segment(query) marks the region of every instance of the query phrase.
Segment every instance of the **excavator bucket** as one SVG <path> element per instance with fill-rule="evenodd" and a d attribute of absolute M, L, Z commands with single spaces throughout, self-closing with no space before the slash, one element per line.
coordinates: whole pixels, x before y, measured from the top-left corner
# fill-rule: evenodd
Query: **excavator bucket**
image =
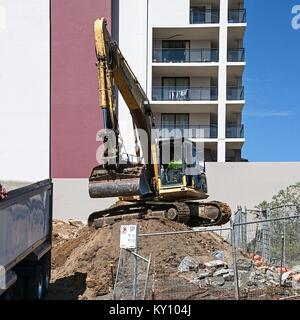
<path fill-rule="evenodd" d="M 119 171 L 113 170 L 108 170 L 101 166 L 94 168 L 91 175 L 89 179 L 89 194 L 91 198 L 96 198 L 123 197 L 140 196 L 151 193 L 151 190 L 147 181 L 144 174 L 143 165 L 134 166 L 123 168 L 119 168 Z"/>

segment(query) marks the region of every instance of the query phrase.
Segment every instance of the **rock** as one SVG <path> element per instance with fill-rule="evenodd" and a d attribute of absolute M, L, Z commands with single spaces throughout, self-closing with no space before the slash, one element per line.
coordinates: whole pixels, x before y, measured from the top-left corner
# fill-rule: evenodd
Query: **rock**
<path fill-rule="evenodd" d="M 295 266 L 290 270 L 295 273 L 300 273 L 300 265 L 297 265 Z"/>
<path fill-rule="evenodd" d="M 225 279 L 222 277 L 216 277 L 216 280 L 215 278 L 212 282 L 211 280 L 211 285 L 215 287 L 217 287 L 224 286 L 225 282 Z"/>
<path fill-rule="evenodd" d="M 250 280 L 247 282 L 247 286 L 252 287 L 250 286 L 255 286 L 256 287 L 257 286 L 257 282 L 253 281 L 254 280 Z"/>
<path fill-rule="evenodd" d="M 298 290 L 300 289 L 300 274 L 297 274 L 293 276 L 292 285 L 293 289 Z"/>
<path fill-rule="evenodd" d="M 249 280 L 250 281 L 254 281 L 254 280 L 256 277 L 256 273 L 257 272 L 253 271 L 251 273 L 250 271 Z"/>
<path fill-rule="evenodd" d="M 252 262 L 248 260 L 239 259 L 237 262 L 238 271 L 239 270 L 249 271 L 250 270 L 252 266 Z"/>
<path fill-rule="evenodd" d="M 227 273 L 229 274 L 224 274 L 223 277 L 225 281 L 233 281 L 234 279 L 234 273 L 232 272 Z"/>
<path fill-rule="evenodd" d="M 230 271 L 231 270 L 227 269 L 222 268 L 222 269 L 216 271 L 213 275 L 215 277 L 222 276 L 229 273 Z"/>
<path fill-rule="evenodd" d="M 263 267 L 258 267 L 257 270 L 261 273 L 265 274 L 267 272 L 268 268 L 267 266 L 261 266 Z"/>
<path fill-rule="evenodd" d="M 178 267 L 178 272 L 182 272 L 197 271 L 199 264 L 195 259 L 189 256 L 188 256 L 183 259 Z"/>
<path fill-rule="evenodd" d="M 82 221 L 73 219 L 69 219 L 68 222 L 70 225 L 77 227 L 77 228 L 85 226 L 84 225 L 84 223 Z"/>
<path fill-rule="evenodd" d="M 210 276 L 210 273 L 208 272 L 199 272 L 197 275 L 197 279 L 201 279 L 200 280 Z"/>
<path fill-rule="evenodd" d="M 289 271 L 282 274 L 282 280 L 284 284 L 288 278 L 292 275 L 292 271 Z"/>
<path fill-rule="evenodd" d="M 86 284 L 88 288 L 95 288 L 97 284 L 95 280 L 91 278 L 87 278 L 86 280 Z"/>
<path fill-rule="evenodd" d="M 263 284 L 266 283 L 267 280 L 263 278 L 264 279 L 259 280 L 259 282 Z"/>
<path fill-rule="evenodd" d="M 272 269 L 268 269 L 266 273 L 266 277 L 271 280 L 277 278 L 275 277 L 279 277 L 278 276 L 277 272 L 272 271 Z"/>
<path fill-rule="evenodd" d="M 217 250 L 219 251 L 215 251 L 212 253 L 212 257 L 213 256 L 218 260 L 224 261 L 225 255 L 224 251 L 223 251 Z"/>
<path fill-rule="evenodd" d="M 214 261 L 207 262 L 203 265 L 205 265 L 205 267 L 209 268 L 220 267 L 224 267 L 226 264 L 221 260 L 212 260 Z"/>

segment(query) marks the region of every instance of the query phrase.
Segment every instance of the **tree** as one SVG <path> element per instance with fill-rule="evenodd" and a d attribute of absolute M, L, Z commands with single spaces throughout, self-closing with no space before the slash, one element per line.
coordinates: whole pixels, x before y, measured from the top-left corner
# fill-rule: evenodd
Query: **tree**
<path fill-rule="evenodd" d="M 270 202 L 264 201 L 260 203 L 256 208 L 261 209 L 272 208 L 284 205 L 293 205 L 300 206 L 300 182 L 299 182 L 295 184 L 290 186 L 285 189 L 280 190 L 277 194 L 272 197 L 272 201 Z"/>
<path fill-rule="evenodd" d="M 290 219 L 278 221 L 274 221 L 270 223 L 271 235 L 271 255 L 277 258 L 281 256 L 281 251 L 282 243 L 281 236 L 285 234 L 285 252 L 286 260 L 291 262 L 300 260 L 300 218 L 293 218 L 295 219 Z M 279 191 L 277 194 L 272 197 L 272 202 L 264 201 L 255 207 L 261 210 L 269 209 L 269 218 L 274 218 L 287 216 L 300 215 L 300 182 L 297 183 Z M 287 206 L 284 208 L 275 209 L 282 206 Z"/>

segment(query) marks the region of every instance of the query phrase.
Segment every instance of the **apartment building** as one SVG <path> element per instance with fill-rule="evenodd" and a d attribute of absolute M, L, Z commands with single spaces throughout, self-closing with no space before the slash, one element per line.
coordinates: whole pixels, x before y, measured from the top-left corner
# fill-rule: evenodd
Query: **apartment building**
<path fill-rule="evenodd" d="M 246 28 L 246 11 L 242 0 L 132 0 L 119 2 L 118 8 L 114 10 L 114 14 L 119 22 L 118 34 L 114 33 L 124 54 L 140 81 L 150 100 L 155 118 L 156 127 L 163 129 L 188 129 L 189 138 L 193 141 L 203 142 L 205 150 L 205 160 L 209 162 L 229 162 L 242 161 L 241 151 L 245 141 L 244 136 L 244 127 L 242 121 L 242 113 L 245 102 L 244 96 L 243 75 L 245 64 L 245 50 L 243 46 L 243 40 Z M 119 96 L 120 120 L 121 132 L 125 132 L 125 142 L 128 151 L 134 153 L 133 146 L 133 136 L 131 119 L 124 101 Z"/>

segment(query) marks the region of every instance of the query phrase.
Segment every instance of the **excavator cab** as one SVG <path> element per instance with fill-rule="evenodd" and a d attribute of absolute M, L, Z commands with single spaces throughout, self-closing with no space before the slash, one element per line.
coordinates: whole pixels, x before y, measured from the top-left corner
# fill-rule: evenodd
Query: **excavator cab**
<path fill-rule="evenodd" d="M 207 186 L 204 163 L 201 159 L 201 150 L 199 150 L 194 142 L 188 139 L 181 139 L 172 138 L 168 139 L 160 140 L 158 145 L 159 163 L 159 176 L 160 184 L 159 193 L 162 198 L 170 200 L 173 198 L 177 199 L 182 195 L 184 199 L 186 196 L 197 199 L 207 199 Z"/>

